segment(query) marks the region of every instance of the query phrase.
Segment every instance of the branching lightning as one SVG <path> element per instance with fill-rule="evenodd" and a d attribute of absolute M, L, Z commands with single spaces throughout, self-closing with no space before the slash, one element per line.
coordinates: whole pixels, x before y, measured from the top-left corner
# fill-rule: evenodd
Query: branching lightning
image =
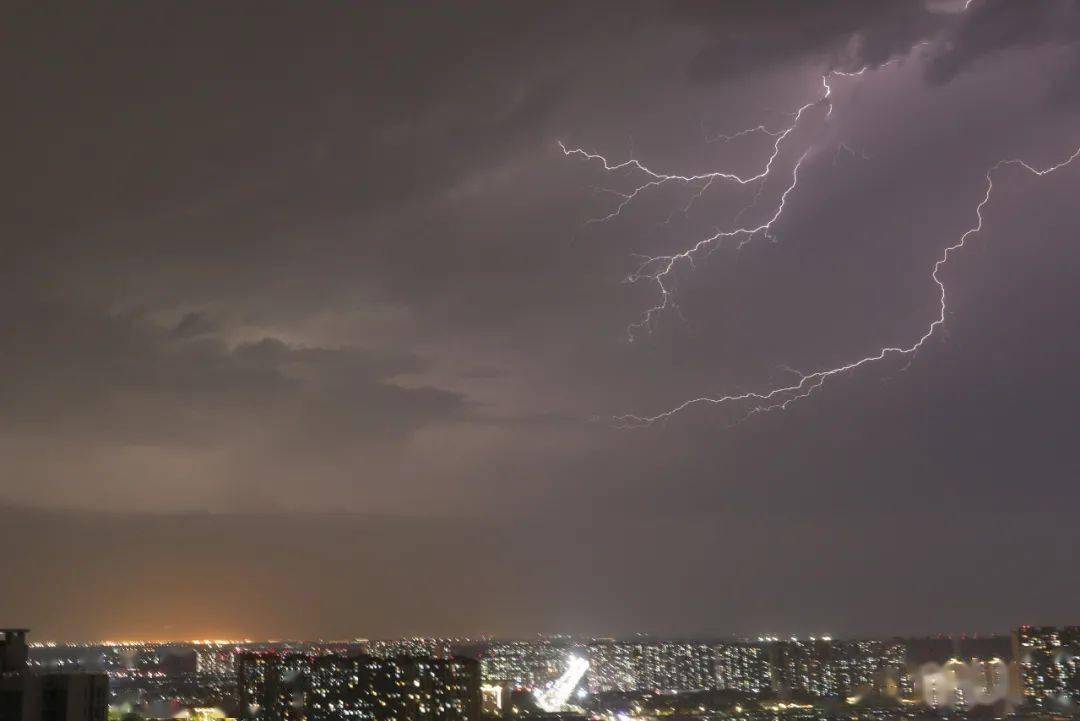
<path fill-rule="evenodd" d="M 668 184 L 680 184 L 698 187 L 682 211 L 689 212 L 691 206 L 717 181 L 732 182 L 742 186 L 760 183 L 752 201 L 735 217 L 735 227 L 715 233 L 674 254 L 644 257 L 636 270 L 626 278 L 626 282 L 633 283 L 645 280 L 653 282 L 658 289 L 659 302 L 644 312 L 638 322 L 632 324 L 627 331 L 632 342 L 640 331 L 651 329 L 655 317 L 661 312 L 675 308 L 670 281 L 677 267 L 684 262 L 693 265 L 696 256 L 714 249 L 720 243 L 731 238 L 740 238 L 740 247 L 758 234 L 767 235 L 782 214 L 787 198 L 797 185 L 799 166 L 810 150 L 803 153 L 793 169 L 791 182 L 780 196 L 772 216 L 764 222 L 756 225 L 738 225 L 741 215 L 755 205 L 781 153 L 784 142 L 797 128 L 807 110 L 826 103 L 831 113 L 831 87 L 826 74 L 822 77 L 823 93 L 818 99 L 806 103 L 790 114 L 792 123 L 780 130 L 770 130 L 762 125 L 715 137 L 713 141 L 726 141 L 760 132 L 774 138 L 770 152 L 760 171 L 751 175 L 741 175 L 735 172 L 719 170 L 695 175 L 682 175 L 655 171 L 635 158 L 614 164 L 605 156 L 578 148 L 569 148 L 559 140 L 560 150 L 567 156 L 580 156 L 588 160 L 599 161 L 606 172 L 632 170 L 644 175 L 644 181 L 627 192 L 609 190 L 622 199 L 606 216 L 590 219 L 587 223 L 602 223 L 612 220 L 644 192 Z"/>
<path fill-rule="evenodd" d="M 692 267 L 698 255 L 710 252 L 725 241 L 737 238 L 739 248 L 757 237 L 768 237 L 775 224 L 781 220 L 789 198 L 798 187 L 800 167 L 813 148 L 805 148 L 793 166 L 789 182 L 779 196 L 770 216 L 761 223 L 739 225 L 739 218 L 757 203 L 781 153 L 785 140 L 794 134 L 807 110 L 824 106 L 826 119 L 833 111 L 831 78 L 836 77 L 855 77 L 863 75 L 868 67 L 851 72 L 832 71 L 822 76 L 823 94 L 790 114 L 791 124 L 779 130 L 770 130 L 763 124 L 728 134 L 717 135 L 708 140 L 725 142 L 748 135 L 767 134 L 775 139 L 760 171 L 749 176 L 727 171 L 716 171 L 695 175 L 683 175 L 656 171 L 635 158 L 614 164 L 605 156 L 578 148 L 569 148 L 560 141 L 558 146 L 566 156 L 579 156 L 591 161 L 599 161 L 606 172 L 629 171 L 643 175 L 643 181 L 627 193 L 614 191 L 622 199 L 611 213 L 587 222 L 602 223 L 613 219 L 645 192 L 667 184 L 679 183 L 696 188 L 684 212 L 717 181 L 746 185 L 760 183 L 751 203 L 740 211 L 730 229 L 717 231 L 673 254 L 644 257 L 636 269 L 627 277 L 626 282 L 652 281 L 658 289 L 659 300 L 628 328 L 630 340 L 651 329 L 658 315 L 667 310 L 679 310 L 673 299 L 673 275 L 682 264 Z M 984 223 L 983 213 L 993 194 L 995 173 L 1006 166 L 1015 166 L 1037 177 L 1048 175 L 1073 163 L 1080 155 L 1078 147 L 1071 155 L 1050 167 L 1038 168 L 1021 159 L 1000 160 L 987 170 L 985 191 L 974 210 L 975 223 L 944 249 L 931 268 L 930 277 L 938 292 L 938 311 L 919 336 L 906 345 L 884 346 L 859 359 L 833 367 L 810 372 L 786 369 L 796 377 L 793 382 L 751 392 L 691 398 L 665 411 L 649 416 L 628 414 L 615 417 L 616 424 L 626 427 L 646 426 L 668 419 L 693 406 L 706 405 L 738 408 L 741 412 L 738 422 L 759 413 L 786 409 L 792 404 L 812 395 L 830 380 L 891 357 L 914 356 L 935 334 L 945 321 L 948 310 L 946 285 L 939 274 L 955 253 L 963 249 L 967 241 L 982 230 Z M 850 147 L 841 143 L 836 151 L 857 155 Z"/>
<path fill-rule="evenodd" d="M 1036 176 L 1044 176 L 1069 165 L 1080 156 L 1080 146 L 1069 157 L 1054 165 L 1039 169 L 1020 159 L 1003 160 L 994 164 L 985 174 L 986 186 L 985 193 L 975 209 L 976 223 L 965 231 L 954 243 L 946 247 L 932 268 L 931 277 L 939 292 L 938 314 L 915 341 L 905 346 L 887 346 L 870 355 L 843 365 L 809 373 L 797 373 L 797 382 L 784 386 L 778 386 L 766 391 L 717 396 L 702 396 L 688 400 L 666 411 L 652 416 L 624 415 L 615 419 L 623 425 L 648 425 L 668 418 L 692 406 L 701 404 L 726 405 L 741 402 L 749 402 L 750 406 L 744 417 L 763 412 L 786 409 L 794 402 L 808 397 L 832 377 L 847 373 L 891 356 L 914 355 L 930 339 L 945 321 L 947 310 L 947 294 L 946 287 L 939 274 L 954 253 L 962 249 L 969 238 L 982 230 L 984 223 L 983 210 L 990 201 L 993 189 L 993 174 L 1004 166 L 1018 166 Z"/>

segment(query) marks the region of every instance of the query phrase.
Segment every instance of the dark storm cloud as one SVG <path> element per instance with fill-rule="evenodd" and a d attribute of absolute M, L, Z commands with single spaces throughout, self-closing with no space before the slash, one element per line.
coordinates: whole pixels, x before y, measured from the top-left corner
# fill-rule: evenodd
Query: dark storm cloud
<path fill-rule="evenodd" d="M 1080 9 L 1075 2 L 1057 2 L 1053 0 L 1038 0 L 1028 3 L 1016 3 L 1005 0 L 977 0 L 971 4 L 970 12 L 943 39 L 928 68 L 928 77 L 935 82 L 945 82 L 972 65 L 1000 53 L 1019 48 L 1029 48 L 1047 45 L 1067 47 L 1080 43 Z"/>
<path fill-rule="evenodd" d="M 204 313 L 196 312 L 189 312 L 184 315 L 171 331 L 171 335 L 175 338 L 189 338 L 211 334 L 220 329 L 219 326 Z"/>
<path fill-rule="evenodd" d="M 985 231 L 944 271 L 951 291 L 946 330 L 911 363 L 875 366 L 831 383 L 809 402 L 729 428 L 730 415 L 702 407 L 642 432 L 614 429 L 611 413 L 660 411 L 697 394 L 764 388 L 794 368 L 824 368 L 919 335 L 937 309 L 929 269 L 944 247 L 972 223 L 986 168 L 1004 156 L 1049 164 L 1076 147 L 1076 4 L 1066 3 L 858 2 L 831 2 L 255 5 L 169 4 L 25 9 L 6 27 L 0 65 L 8 75 L 5 235 L 10 263 L 0 265 L 0 449 L 5 455 L 0 501 L 12 504 L 0 531 L 5 546 L 30 538 L 25 553 L 5 555 L 4 577 L 42 566 L 46 577 L 0 615 L 71 635 L 506 633 L 564 630 L 683 632 L 985 630 L 1066 613 L 1080 587 L 1054 572 L 1074 543 L 1058 511 L 1076 500 L 1077 461 L 1071 451 L 1076 311 L 1076 168 L 1036 180 L 1010 169 L 999 176 Z M 716 185 L 681 214 L 694 188 L 655 188 L 610 223 L 591 224 L 634 179 L 559 153 L 557 140 L 679 172 L 759 168 L 770 138 L 708 144 L 701 135 L 775 121 L 820 93 L 820 73 L 896 60 L 889 68 L 834 82 L 834 113 L 813 108 L 777 158 L 776 173 L 744 218 L 766 218 L 803 147 L 812 147 L 773 241 L 723 248 L 677 275 L 681 319 L 662 316 L 652 334 L 627 344 L 625 327 L 656 300 L 654 287 L 622 282 L 641 253 L 669 252 L 730 224 L 757 189 Z M 89 610 L 112 581 L 153 592 L 158 603 L 127 603 L 80 621 L 55 601 L 62 586 Z M 1057 605 L 1040 606 L 1024 589 L 1046 581 Z M 448 600 L 464 558 L 475 583 Z M 163 565 L 198 583 L 160 582 Z M 102 543 L 98 560 L 74 554 L 93 541 Z"/>
<path fill-rule="evenodd" d="M 385 443 L 388 439 L 404 437 L 427 423 L 465 418 L 468 402 L 459 394 L 422 385 L 403 386 L 390 379 L 424 367 L 414 354 L 387 349 L 313 348 L 269 338 L 232 345 L 206 332 L 177 334 L 176 329 L 196 325 L 189 313 L 173 328 L 161 327 L 140 314 L 100 314 L 58 305 L 27 307 L 24 301 L 21 317 L 8 317 L 0 392 L 4 405 L 3 432 L 23 447 L 11 450 L 9 489 L 37 503 L 81 504 L 79 493 L 50 498 L 51 487 L 35 490 L 41 475 L 50 471 L 35 462 L 36 445 L 25 443 L 31 437 L 94 453 L 94 446 L 120 454 L 126 447 L 186 449 L 193 455 L 214 450 L 225 437 L 236 453 L 282 453 L 276 464 L 292 478 L 315 455 Z M 160 481 L 144 479 L 132 500 L 152 498 Z M 261 476 L 268 486 L 286 482 L 268 471 Z M 227 485 L 244 478 L 218 478 Z M 247 438 L 255 429 L 265 438 Z"/>
<path fill-rule="evenodd" d="M 358 415 L 373 423 L 393 409 L 395 417 L 444 417 L 461 411 L 461 400 L 453 394 L 422 388 L 402 388 L 387 380 L 393 375 L 416 371 L 421 365 L 416 357 L 355 349 L 298 347 L 270 337 L 229 347 L 220 338 L 203 336 L 194 339 L 157 326 L 140 315 L 97 315 L 62 306 L 24 308 L 34 320 L 10 318 L 4 343 L 14 352 L 7 354 L 3 377 L 9 418 L 32 417 L 53 423 L 85 413 L 92 418 L 95 403 L 129 395 L 141 395 L 162 403 L 164 411 L 170 404 L 199 403 L 257 411 L 262 404 L 293 396 L 328 407 L 357 402 Z M 50 403 L 43 403 L 42 388 L 61 383 L 66 384 L 49 392 Z M 161 416 L 171 428 L 170 413 Z"/>
<path fill-rule="evenodd" d="M 676 15 L 705 28 L 714 37 L 691 64 L 691 76 L 698 80 L 725 80 L 744 73 L 768 69 L 794 59 L 815 58 L 847 72 L 880 65 L 923 44 L 930 46 L 926 75 L 929 81 L 942 84 L 979 61 L 1013 49 L 1051 45 L 1072 51 L 1080 41 L 1080 8 L 1073 1 L 1043 0 L 1021 3 L 1004 0 L 976 0 L 962 13 L 963 2 L 943 3 L 896 2 L 867 3 L 856 0 L 807 4 L 773 0 L 755 2 L 676 3 Z M 1065 79 L 1074 79 L 1068 69 L 1057 69 Z"/>
<path fill-rule="evenodd" d="M 794 3 L 784 0 L 738 0 L 726 3 L 694 2 L 674 4 L 676 14 L 692 24 L 703 26 L 713 37 L 694 60 L 690 68 L 691 76 L 698 80 L 725 80 L 747 73 L 771 69 L 784 63 L 812 59 L 837 64 L 847 70 L 857 70 L 865 64 L 879 64 L 908 51 L 918 42 L 928 39 L 948 21 L 919 2 L 866 3 L 853 0 L 819 3 Z"/>

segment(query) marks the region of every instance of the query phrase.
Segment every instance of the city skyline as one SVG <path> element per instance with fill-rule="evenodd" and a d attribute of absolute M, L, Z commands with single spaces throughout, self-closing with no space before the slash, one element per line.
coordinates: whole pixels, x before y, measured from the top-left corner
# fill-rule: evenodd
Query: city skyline
<path fill-rule="evenodd" d="M 816 698 L 860 696 L 873 686 L 883 695 L 936 706 L 998 703 L 1008 697 L 1015 706 L 1025 697 L 1037 706 L 1070 690 L 1080 679 L 1080 672 L 1067 659 L 1080 648 L 1080 627 L 1021 627 L 1007 635 L 988 638 L 852 639 L 762 637 L 754 640 L 545 638 L 526 640 L 416 638 L 376 641 L 358 639 L 334 642 L 200 642 L 93 645 L 33 645 L 28 656 L 37 673 L 79 670 L 107 674 L 117 686 L 118 698 L 141 684 L 160 684 L 164 678 L 215 694 L 237 682 L 241 708 L 254 704 L 267 708 L 284 702 L 285 689 L 314 692 L 315 711 L 330 712 L 340 703 L 358 703 L 362 700 L 338 685 L 338 676 L 371 672 L 370 683 L 390 694 L 395 682 L 382 674 L 413 676 L 433 672 L 435 685 L 466 677 L 489 688 L 500 685 L 538 691 L 537 702 L 545 712 L 556 712 L 575 696 L 649 690 L 669 694 L 721 689 L 766 698 L 779 693 L 783 699 L 802 692 Z M 311 675 L 311 688 L 296 685 L 289 668 Z M 278 690 L 261 685 L 275 678 Z"/>
<path fill-rule="evenodd" d="M 671 716 L 742 721 L 962 721 L 967 718 L 1068 719 L 1080 689 L 1080 627 L 1020 627 L 1006 637 L 983 639 L 759 639 L 755 641 L 556 639 L 467 641 L 439 639 L 280 644 L 212 642 L 91 646 L 27 645 L 29 628 L 0 628 L 0 713 L 12 721 L 87 721 L 195 718 L 208 721 L 232 718 L 259 721 L 360 718 L 374 721 L 471 721 L 524 718 L 551 721 L 650 721 Z"/>
<path fill-rule="evenodd" d="M 1004 629 L 1000 632 L 986 634 L 958 632 L 918 635 L 876 635 L 844 636 L 814 633 L 786 635 L 777 635 L 772 633 L 712 635 L 688 634 L 680 636 L 658 635 L 640 631 L 621 636 L 598 634 L 576 634 L 553 632 L 539 632 L 524 636 L 477 635 L 473 636 L 409 635 L 383 637 L 359 635 L 335 637 L 271 637 L 263 638 L 241 637 L 197 638 L 134 638 L 92 639 L 40 639 L 27 642 L 30 648 L 49 648 L 61 646 L 91 646 L 178 645 L 223 646 L 312 644 L 361 643 L 442 642 L 453 644 L 486 643 L 490 642 L 523 643 L 539 642 L 572 645 L 576 643 L 614 641 L 622 643 L 649 642 L 676 643 L 684 641 L 705 642 L 749 642 L 758 643 L 781 642 L 822 642 L 901 638 L 906 639 L 971 640 L 1003 638 L 1016 629 Z M 1019 627 L 1039 627 L 1030 623 Z"/>

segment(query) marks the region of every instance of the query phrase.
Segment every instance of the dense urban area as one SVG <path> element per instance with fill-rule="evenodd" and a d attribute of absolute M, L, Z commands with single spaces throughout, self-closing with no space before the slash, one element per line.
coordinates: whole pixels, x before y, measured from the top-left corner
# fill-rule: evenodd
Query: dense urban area
<path fill-rule="evenodd" d="M 529 640 L 411 638 L 394 640 L 300 641 L 203 640 L 182 642 L 104 642 L 89 644 L 33 642 L 27 629 L 0 629 L 0 721 L 138 721 L 157 719 L 280 721 L 473 721 L 527 717 L 532 721 L 634 721 L 659 718 L 764 721 L 931 719 L 1078 719 L 1074 700 L 1080 690 L 1080 627 L 1020 627 L 1009 636 L 842 640 L 829 637 L 671 640 L 642 636 L 626 639 L 544 636 Z"/>

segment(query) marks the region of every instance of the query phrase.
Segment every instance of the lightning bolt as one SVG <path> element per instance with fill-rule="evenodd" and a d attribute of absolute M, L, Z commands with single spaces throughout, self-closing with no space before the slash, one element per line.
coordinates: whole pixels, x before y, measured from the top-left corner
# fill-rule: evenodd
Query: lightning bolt
<path fill-rule="evenodd" d="M 785 130 L 769 130 L 765 125 L 759 125 L 753 127 L 741 130 L 731 134 L 726 134 L 720 133 L 709 138 L 705 138 L 707 143 L 725 143 L 738 138 L 755 134 L 760 133 L 776 137 L 782 134 Z"/>
<path fill-rule="evenodd" d="M 599 161 L 603 170 L 609 173 L 631 171 L 643 175 L 643 181 L 627 192 L 606 188 L 599 189 L 622 198 L 608 214 L 587 220 L 585 225 L 612 221 L 645 192 L 672 183 L 697 187 L 681 211 L 687 214 L 694 203 L 718 181 L 728 181 L 743 186 L 759 183 L 751 202 L 734 217 L 735 227 L 725 231 L 718 231 L 673 254 L 656 256 L 643 256 L 636 270 L 628 275 L 624 282 L 651 281 L 656 287 L 659 300 L 627 328 L 628 340 L 633 342 L 639 333 L 652 330 L 655 318 L 666 310 L 679 310 L 673 300 L 672 283 L 675 271 L 683 263 L 693 266 L 697 254 L 711 252 L 724 240 L 739 237 L 739 249 L 759 235 L 768 238 L 773 226 L 783 213 L 786 200 L 797 184 L 799 165 L 810 151 L 804 152 L 793 170 L 791 184 L 780 195 L 772 216 L 766 222 L 751 226 L 738 226 L 742 216 L 757 204 L 785 141 L 798 127 L 805 113 L 812 108 L 823 105 L 826 109 L 825 118 L 831 117 L 833 109 L 831 80 L 836 77 L 855 78 L 863 76 L 872 66 L 865 65 L 854 71 L 833 69 L 821 76 L 822 92 L 818 98 L 806 103 L 787 114 L 792 121 L 783 129 L 773 130 L 761 124 L 728 134 L 718 134 L 705 142 L 726 142 L 742 137 L 762 133 L 774 138 L 771 149 L 760 171 L 752 175 L 741 175 L 731 171 L 719 170 L 693 175 L 678 174 L 656 171 L 634 157 L 616 164 L 603 155 L 577 147 L 568 147 L 561 140 L 556 143 L 565 156 L 578 156 L 591 161 Z M 902 61 L 904 57 L 896 57 L 878 65 L 874 69 L 881 69 Z M 913 46 L 912 51 L 927 45 L 928 41 L 922 41 Z M 673 213 L 664 222 L 670 221 Z"/>
<path fill-rule="evenodd" d="M 679 310 L 673 299 L 673 281 L 676 270 L 683 264 L 693 267 L 698 255 L 712 251 L 724 241 L 738 238 L 738 249 L 760 236 L 768 238 L 775 224 L 781 219 L 790 196 L 798 186 L 800 167 L 813 148 L 805 149 L 793 166 L 790 181 L 780 194 L 770 216 L 758 224 L 739 225 L 739 218 L 757 203 L 781 153 L 784 142 L 798 128 L 805 113 L 813 107 L 826 107 L 825 118 L 831 117 L 833 108 L 831 80 L 836 77 L 853 78 L 864 75 L 871 68 L 864 66 L 854 71 L 832 70 L 821 76 L 822 94 L 789 114 L 792 121 L 783 129 L 771 130 L 763 124 L 706 139 L 711 142 L 725 142 L 749 135 L 766 134 L 773 138 L 771 150 L 758 173 L 744 175 L 724 170 L 688 175 L 656 171 L 634 157 L 616 164 L 603 155 L 557 142 L 564 156 L 579 156 L 590 161 L 598 161 L 607 173 L 627 171 L 641 175 L 643 179 L 628 192 L 611 190 L 622 199 L 611 212 L 586 223 L 604 223 L 619 217 L 621 212 L 647 191 L 669 184 L 681 184 L 697 188 L 684 209 L 685 213 L 716 181 L 729 182 L 744 186 L 760 182 L 752 201 L 735 216 L 734 228 L 719 230 L 672 254 L 642 257 L 636 269 L 626 277 L 626 282 L 650 281 L 657 287 L 659 300 L 628 327 L 628 337 L 633 342 L 639 333 L 651 330 L 658 315 L 667 310 Z M 1047 175 L 1072 163 L 1080 154 L 1080 147 L 1063 161 L 1040 170 L 1020 159 L 1000 160 L 987 170 L 985 193 L 975 209 L 976 223 L 945 249 L 932 267 L 930 275 L 939 292 L 938 316 L 932 319 L 918 338 L 906 345 L 885 346 L 866 356 L 842 365 L 808 373 L 787 369 L 795 375 L 795 382 L 752 392 L 692 398 L 663 412 L 650 416 L 628 414 L 615 417 L 616 424 L 626 427 L 647 426 L 667 419 L 696 405 L 739 406 L 745 410 L 738 422 L 756 414 L 786 409 L 793 403 L 811 396 L 832 378 L 884 360 L 889 357 L 914 356 L 944 323 L 947 311 L 947 291 L 939 273 L 954 253 L 962 249 L 969 238 L 982 230 L 984 209 L 991 199 L 994 173 L 1005 166 L 1017 166 L 1038 177 Z M 881 68 L 903 60 L 899 56 L 875 67 Z M 836 150 L 856 153 L 842 142 Z M 929 44 L 924 40 L 916 48 Z"/>
<path fill-rule="evenodd" d="M 646 191 L 674 183 L 693 186 L 700 185 L 707 186 L 717 181 L 730 181 L 742 185 L 748 185 L 768 177 L 785 138 L 795 130 L 803 113 L 821 101 L 813 101 L 804 105 L 797 110 L 791 125 L 776 134 L 771 153 L 760 171 L 752 175 L 741 175 L 735 172 L 718 170 L 696 175 L 683 175 L 656 171 L 634 158 L 618 163 L 613 163 L 603 155 L 587 151 L 579 147 L 569 148 L 561 140 L 556 142 L 565 156 L 580 156 L 588 160 L 600 161 L 604 170 L 610 173 L 626 170 L 634 170 L 644 175 L 646 180 L 628 192 L 604 189 L 621 197 L 622 201 L 607 215 L 591 219 L 586 223 L 603 223 L 618 217 L 625 208 Z M 754 132 L 756 127 L 728 136 L 732 138 Z M 827 91 L 821 100 L 826 100 L 829 96 Z"/>
<path fill-rule="evenodd" d="M 781 130 L 771 130 L 762 124 L 729 134 L 716 135 L 712 140 L 725 142 L 744 136 L 760 133 L 774 137 L 770 152 L 758 173 L 741 175 L 732 171 L 720 170 L 694 175 L 675 174 L 654 170 L 635 158 L 615 163 L 603 155 L 575 147 L 568 147 L 560 140 L 558 146 L 565 156 L 578 156 L 591 161 L 599 161 L 603 170 L 612 173 L 629 170 L 644 176 L 643 181 L 627 192 L 603 189 L 620 197 L 621 201 L 606 215 L 588 220 L 587 224 L 608 222 L 619 216 L 625 208 L 647 191 L 669 184 L 681 184 L 697 188 L 682 211 L 687 214 L 693 204 L 717 181 L 734 183 L 743 186 L 760 183 L 752 201 L 735 218 L 736 227 L 716 232 L 673 254 L 656 256 L 645 256 L 635 270 L 624 281 L 631 283 L 647 280 L 655 283 L 659 297 L 658 303 L 644 312 L 628 329 L 629 340 L 634 341 L 638 332 L 651 329 L 656 316 L 663 311 L 676 308 L 673 302 L 671 282 L 678 266 L 685 261 L 692 266 L 697 255 L 714 249 L 722 241 L 732 238 L 740 238 L 739 248 L 758 234 L 767 235 L 782 214 L 788 197 L 797 185 L 799 166 L 810 150 L 804 152 L 792 170 L 792 181 L 781 194 L 771 217 L 758 225 L 737 225 L 743 213 L 755 205 L 781 153 L 784 142 L 798 127 L 805 113 L 813 107 L 826 104 L 831 112 L 832 89 L 828 81 L 830 74 L 847 74 L 836 71 L 822 77 L 823 92 L 820 97 L 804 104 L 790 114 L 791 123 Z"/>
<path fill-rule="evenodd" d="M 652 416 L 624 415 L 615 417 L 616 422 L 629 427 L 650 425 L 669 418 L 690 407 L 705 404 L 721 406 L 748 402 L 749 408 L 740 420 L 759 413 L 786 409 L 793 403 L 809 397 L 833 377 L 846 374 L 889 357 L 911 356 L 918 352 L 944 323 L 947 311 L 947 290 L 939 272 L 949 261 L 953 254 L 963 249 L 968 239 L 982 230 L 984 225 L 983 211 L 990 202 L 994 187 L 993 180 L 995 172 L 1004 167 L 1016 166 L 1037 177 L 1043 177 L 1071 164 L 1080 156 L 1080 146 L 1072 154 L 1056 164 L 1040 169 L 1021 159 L 1000 160 L 985 172 L 986 187 L 984 195 L 975 208 L 976 222 L 961 234 L 958 239 L 946 248 L 932 267 L 930 276 L 939 293 L 938 313 L 916 340 L 905 346 L 886 346 L 871 354 L 857 360 L 831 368 L 808 373 L 796 372 L 796 382 L 762 391 L 718 396 L 702 396 L 688 400 L 668 410 Z"/>
<path fill-rule="evenodd" d="M 798 184 L 798 171 L 809 150 L 797 160 L 793 169 L 791 182 L 783 192 L 772 216 L 762 223 L 755 226 L 744 226 L 725 231 L 719 231 L 698 241 L 693 245 L 676 254 L 648 257 L 626 278 L 627 282 L 633 283 L 645 279 L 653 281 L 659 289 L 661 296 L 660 302 L 644 312 L 640 320 L 630 326 L 629 335 L 631 342 L 635 337 L 635 332 L 651 327 L 655 315 L 669 308 L 675 307 L 671 299 L 672 293 L 668 283 L 678 264 L 684 260 L 692 265 L 697 254 L 712 248 L 725 239 L 740 237 L 739 249 L 759 233 L 767 234 L 783 213 L 788 197 Z"/>
<path fill-rule="evenodd" d="M 862 150 L 857 151 L 855 149 L 843 142 L 840 142 L 837 146 L 833 159 L 833 166 L 837 164 L 839 157 L 842 152 L 847 154 L 855 158 L 861 158 L 862 160 L 869 161 L 870 157 Z"/>

